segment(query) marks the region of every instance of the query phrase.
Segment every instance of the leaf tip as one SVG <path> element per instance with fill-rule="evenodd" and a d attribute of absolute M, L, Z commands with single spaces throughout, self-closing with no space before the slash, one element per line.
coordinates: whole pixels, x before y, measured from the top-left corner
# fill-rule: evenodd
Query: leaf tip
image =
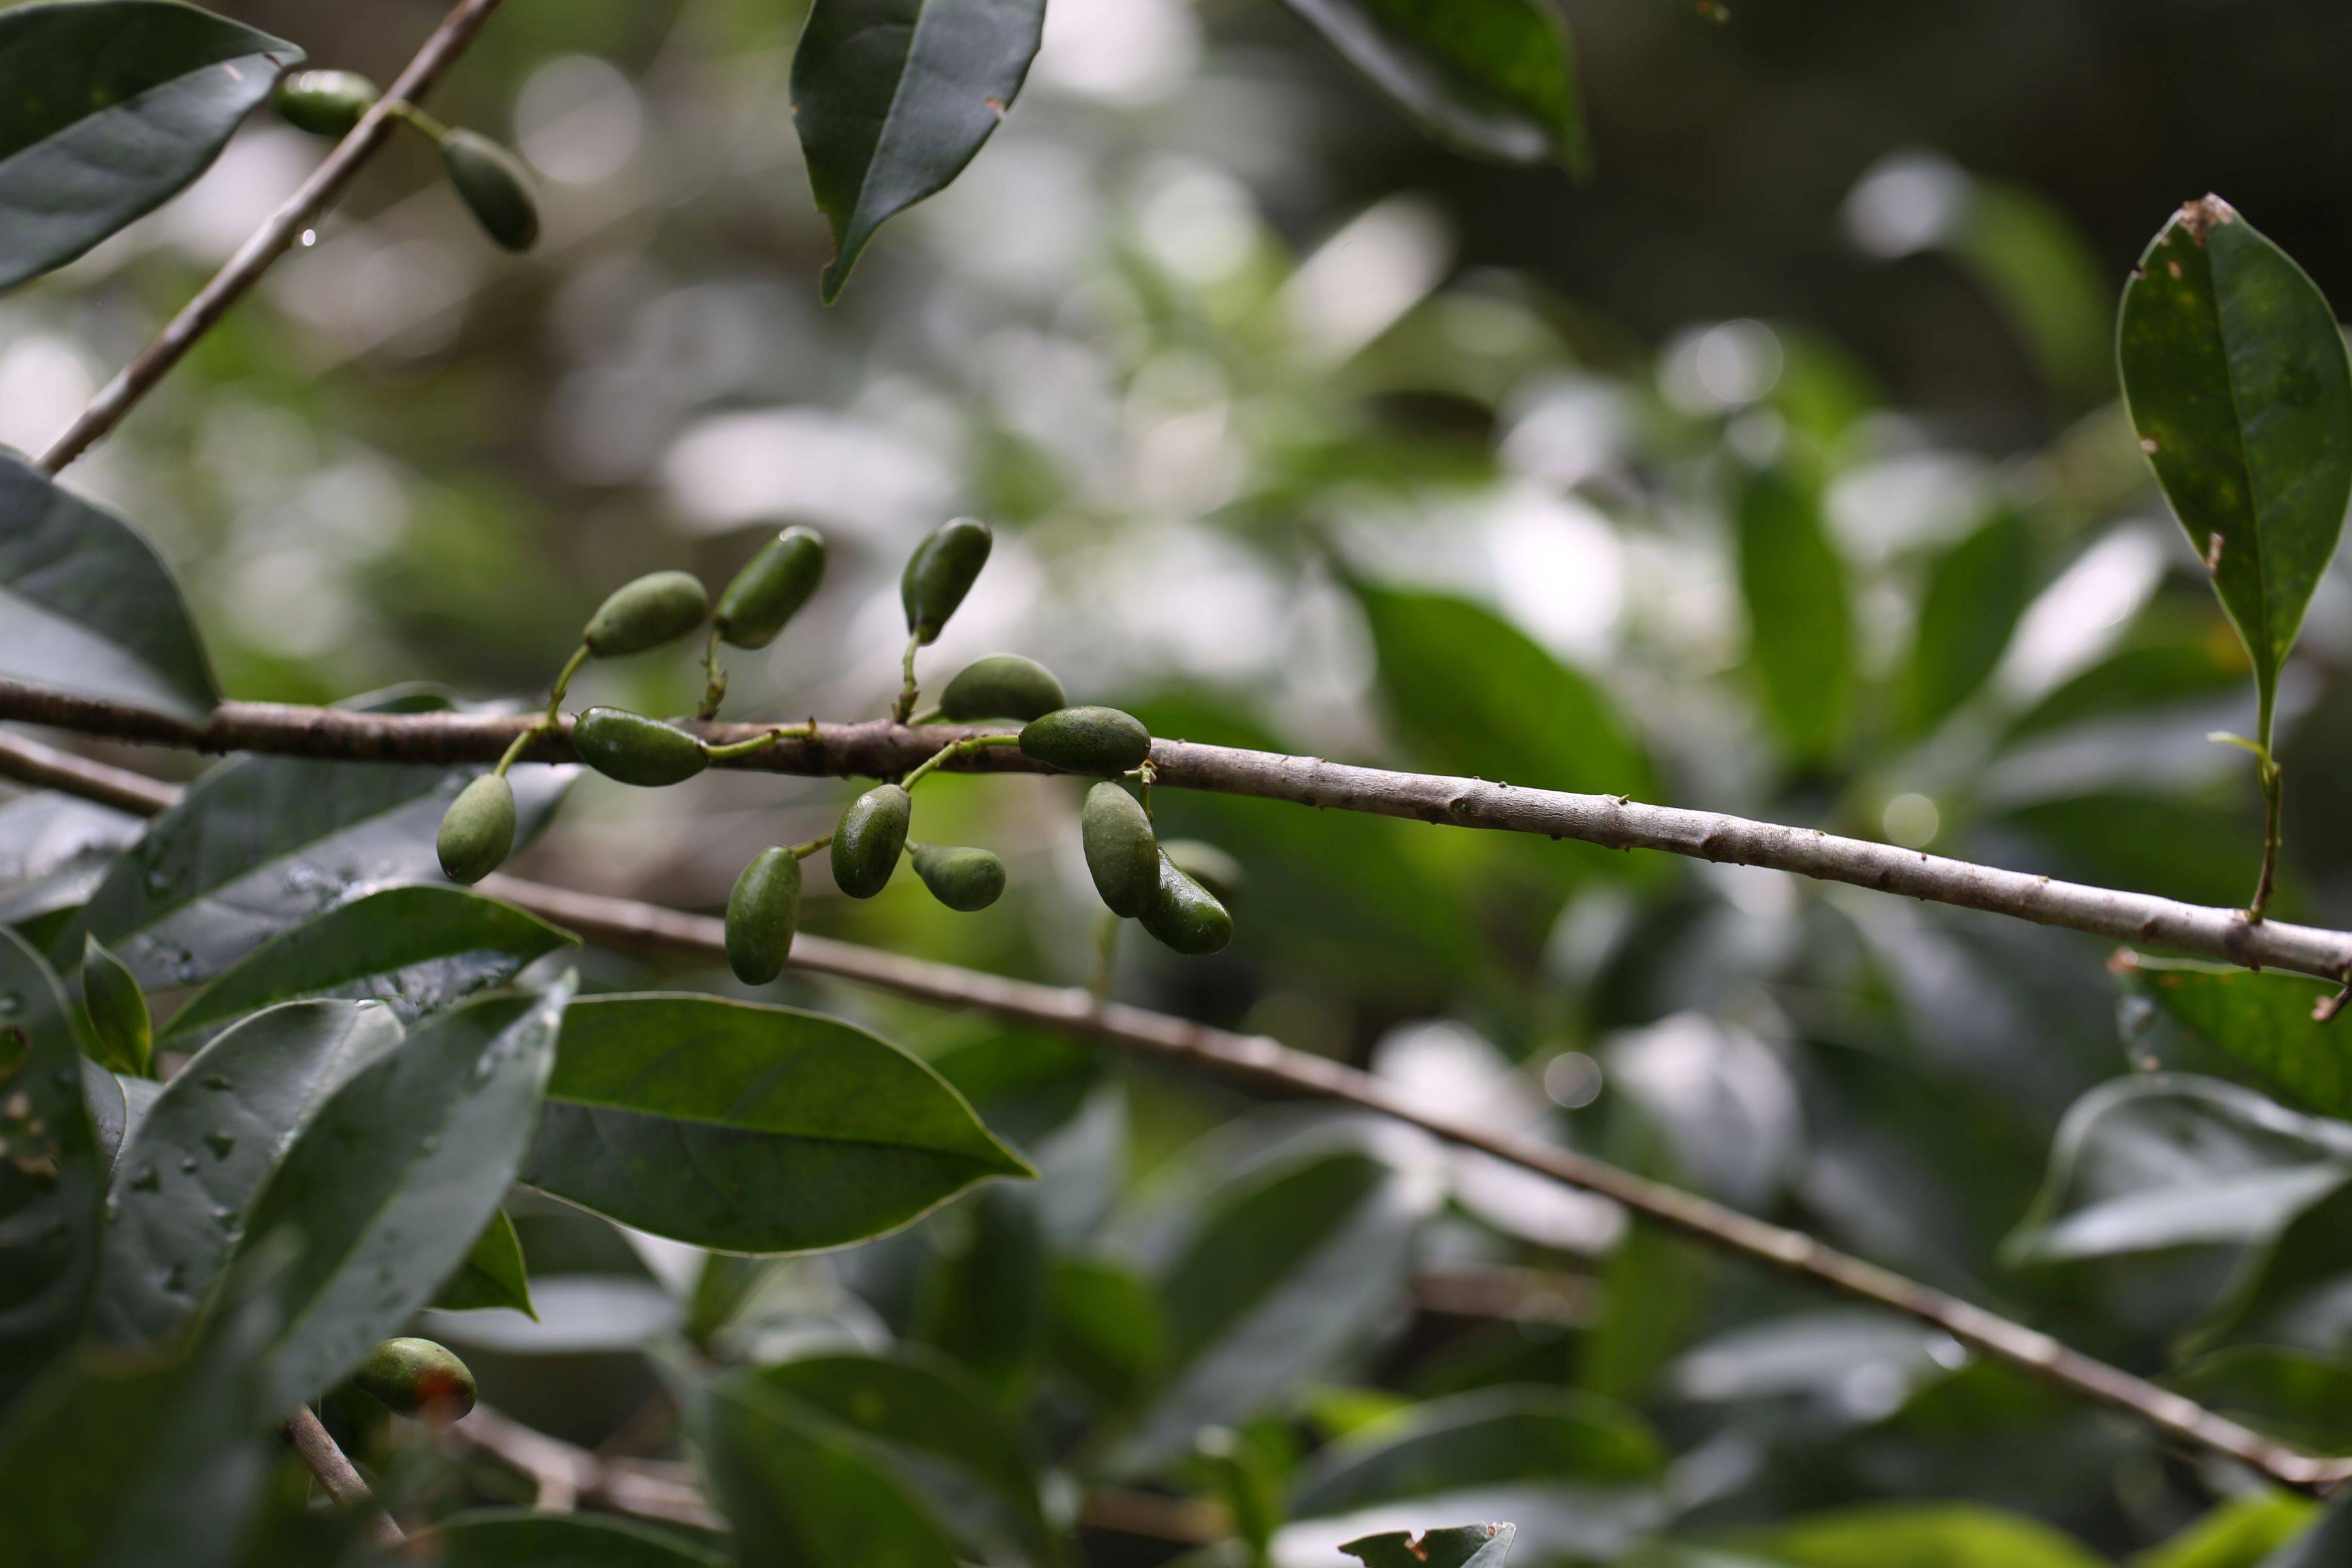
<path fill-rule="evenodd" d="M 2217 195 L 2210 194 L 2184 204 L 2180 211 L 2179 221 L 2194 241 L 2201 247 L 2213 228 L 2235 221 L 2237 215 L 2230 205 Z"/>

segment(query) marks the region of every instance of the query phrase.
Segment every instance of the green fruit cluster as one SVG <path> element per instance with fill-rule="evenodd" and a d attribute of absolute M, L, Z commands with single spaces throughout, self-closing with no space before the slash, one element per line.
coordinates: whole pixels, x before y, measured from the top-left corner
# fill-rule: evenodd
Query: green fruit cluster
<path fill-rule="evenodd" d="M 471 130 L 443 127 L 414 105 L 397 100 L 386 106 L 386 116 L 410 124 L 437 142 L 444 170 L 461 202 L 492 242 L 509 251 L 525 252 L 536 243 L 541 226 L 536 200 L 521 163 L 508 149 Z M 381 90 L 367 77 L 345 70 L 312 69 L 290 74 L 280 86 L 276 101 L 280 115 L 301 131 L 339 140 L 350 134 L 381 98 Z"/>

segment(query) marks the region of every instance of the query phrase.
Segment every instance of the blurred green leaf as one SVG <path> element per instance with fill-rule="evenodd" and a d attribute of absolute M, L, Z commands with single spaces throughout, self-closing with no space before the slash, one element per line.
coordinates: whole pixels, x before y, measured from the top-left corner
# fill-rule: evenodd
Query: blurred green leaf
<path fill-rule="evenodd" d="M 828 302 L 837 296 L 867 241 L 884 221 L 950 184 L 992 133 L 1020 90 L 1042 37 L 1044 0 L 818 0 L 810 10 L 793 60 L 792 80 L 793 115 L 816 202 L 832 226 L 835 254 L 824 274 L 821 292 Z"/>
<path fill-rule="evenodd" d="M 1654 1434 L 1634 1412 L 1602 1397 L 1573 1390 L 1526 1385 L 1481 1390 L 1419 1405 L 1394 1422 L 1382 1423 L 1320 1452 L 1301 1479 L 1292 1500 L 1292 1512 L 1301 1518 L 1335 1515 L 1402 1500 L 1522 1487 L 1574 1490 L 1595 1514 L 1606 1507 L 1601 1492 L 1653 1486 L 1664 1476 L 1665 1453 Z"/>
<path fill-rule="evenodd" d="M 736 1561 L 783 1568 L 836 1568 L 851 1563 L 884 1568 L 958 1568 L 959 1555 L 942 1525 L 888 1472 L 875 1447 L 811 1405 L 768 1386 L 755 1371 L 726 1374 L 698 1392 L 693 1403 L 693 1426 L 715 1499 L 734 1527 Z"/>
<path fill-rule="evenodd" d="M 930 1227 L 935 1250 L 917 1293 L 909 1338 L 936 1347 L 1009 1396 L 1017 1391 L 1044 1349 L 1047 1331 L 1049 1249 L 1037 1210 L 1037 1193 L 1030 1187 L 1010 1188 L 1000 1184 L 984 1188 L 937 1217 Z"/>
<path fill-rule="evenodd" d="M 2001 658 L 2031 594 L 2032 539 L 2024 517 L 2005 507 L 1929 563 L 1912 648 L 1896 677 L 1895 700 L 1904 731 L 1913 737 L 1926 734 L 1984 686 Z"/>
<path fill-rule="evenodd" d="M 2016 805 L 1980 826 L 2020 830 L 2033 838 L 2034 863 L 2053 874 L 2097 886 L 2118 887 L 2201 905 L 2229 906 L 2244 896 L 2245 869 L 2261 853 L 2260 825 L 2242 816 L 2172 796 L 2110 791 Z"/>
<path fill-rule="evenodd" d="M 617 1518 L 560 1515 L 520 1510 L 483 1510 L 457 1515 L 438 1524 L 432 1539 L 437 1568 L 721 1568 L 728 1559 L 676 1533 Z"/>
<path fill-rule="evenodd" d="M 195 8 L 164 0 L 86 0 L 81 4 L 28 5 L 0 15 L 0 80 L 5 81 L 7 110 L 0 115 L 0 290 L 63 264 L 176 194 L 206 168 L 247 114 L 271 93 L 282 70 L 305 58 L 294 45 Z"/>
<path fill-rule="evenodd" d="M 2133 1568 L 2259 1568 L 2270 1552 L 2305 1529 L 2317 1513 L 2316 1505 L 2304 1498 L 2276 1491 L 2249 1490 L 2217 1503 L 2201 1518 L 2158 1547 L 2131 1560 Z"/>
<path fill-rule="evenodd" d="M 769 1254 L 836 1246 L 896 1229 L 981 1179 L 1031 1172 L 979 1122 L 962 1099 L 917 1058 L 864 1030 L 822 1015 L 681 994 L 586 998 L 568 1011 L 537 1142 L 521 1176 L 530 1185 L 654 1234 L 723 1250 Z"/>
<path fill-rule="evenodd" d="M 2200 1357 L 2166 1375 L 2164 1384 L 2195 1401 L 2297 1446 L 2330 1455 L 2352 1452 L 2352 1362 L 2307 1351 L 2271 1345 L 2246 1345 Z"/>
<path fill-rule="evenodd" d="M 141 983 L 153 988 L 186 986 L 218 975 L 260 945 L 331 908 L 355 889 L 394 880 L 441 880 L 434 843 L 441 813 L 478 769 L 247 756 L 215 766 L 196 781 L 113 866 L 52 951 L 53 960 L 79 962 L 83 934 L 95 934 L 117 951 Z M 569 780 L 570 769 L 516 769 L 520 845 L 543 828 Z"/>
<path fill-rule="evenodd" d="M 1140 1276 L 1110 1263 L 1091 1259 L 1064 1259 L 1055 1263 L 1049 1283 L 1052 1352 L 1056 1363 L 1110 1409 L 1125 1408 L 1156 1376 L 1164 1355 L 1165 1332 L 1157 1300 Z"/>
<path fill-rule="evenodd" d="M 1538 0 L 1286 0 L 1342 56 L 1435 139 L 1465 153 L 1518 163 L 1556 162 L 1580 178 L 1589 174 L 1591 155 L 1567 29 L 1558 13 Z"/>
<path fill-rule="evenodd" d="M 208 661 L 172 573 L 151 544 L 127 523 L 70 494 L 21 459 L 0 452 L 0 675 L 90 697 L 160 710 L 193 722 L 207 715 L 219 699 Z M 87 0 L 80 5 L 36 5 L 29 12 L 103 11 L 110 6 Z M 8 23 L 28 12 L 0 13 L 0 50 L 5 50 Z M 8 166 L 0 163 L 0 211 L 6 211 Z M 0 269 L 9 242 L 0 238 Z M 10 58 L 0 52 L 0 70 Z"/>
<path fill-rule="evenodd" d="M 0 929 L 0 1136 L 5 1136 L 8 1157 L 0 1161 L 0 1239 L 5 1239 L 5 1268 L 0 1268 L 0 1408 L 4 1408 L 80 1332 L 92 1286 L 105 1177 L 83 1094 L 82 1069 L 64 995 L 55 974 L 16 933 Z"/>
<path fill-rule="evenodd" d="M 426 1021 L 400 1046 L 347 1079 L 295 1142 L 263 1194 L 246 1232 L 256 1238 L 286 1226 L 305 1243 L 289 1275 L 289 1321 L 271 1356 L 271 1389 L 281 1404 L 309 1398 L 352 1368 L 376 1342 L 398 1331 L 463 1262 L 512 1182 L 530 1142 L 569 993 L 569 983 L 535 997 L 500 994 L 480 998 Z"/>
<path fill-rule="evenodd" d="M 1827 532 L 1817 491 L 1778 471 L 1766 469 L 1742 476 L 1737 505 L 1738 572 L 1749 624 L 1749 659 L 1760 680 L 1764 709 L 1790 755 L 1801 764 L 1819 763 L 1838 750 L 1850 721 L 1854 677 L 1854 630 L 1845 567 Z"/>
<path fill-rule="evenodd" d="M 2261 1568 L 2333 1568 L 2352 1555 L 2352 1507 L 2336 1500 L 2312 1528 L 2263 1561 Z"/>
<path fill-rule="evenodd" d="M 538 1316 L 531 1303 L 528 1271 L 520 1243 L 510 1217 L 501 1209 L 486 1226 L 465 1259 L 444 1282 L 429 1304 L 435 1310 L 512 1310 L 536 1321 Z"/>
<path fill-rule="evenodd" d="M 2216 593 L 2248 646 L 2260 695 L 2265 743 L 2278 679 L 2313 592 L 2335 552 L 2352 491 L 2352 362 L 2330 304 L 2294 262 L 2216 197 L 2185 206 L 2152 241 L 2125 293 L 2117 349 L 2131 419 L 2174 512 L 2213 575 Z"/>
<path fill-rule="evenodd" d="M 2336 1117 L 2352 1116 L 2352 1042 L 2338 1027 L 2315 1021 L 2314 1008 L 2335 996 L 2340 986 L 2298 976 L 2259 973 L 2189 961 L 2157 958 L 2125 952 L 2111 965 L 2126 989 L 2318 1110 Z"/>
<path fill-rule="evenodd" d="M 2113 395 L 2112 321 L 2108 278 L 2097 254 L 2065 211 L 2027 186 L 1979 178 L 1971 182 L 1967 210 L 1944 244 L 1948 250 L 1978 280 L 2002 310 L 2061 403 L 2074 409 L 2086 408 Z"/>
<path fill-rule="evenodd" d="M 1516 1527 L 1509 1523 L 1468 1525 L 1431 1530 L 1418 1537 L 1406 1531 L 1367 1536 L 1342 1543 L 1339 1550 L 1359 1559 L 1368 1568 L 1504 1568 L 1516 1536 Z"/>
<path fill-rule="evenodd" d="M 2074 1539 L 2030 1518 L 1969 1503 L 1903 1502 L 1856 1506 L 1807 1515 L 1780 1525 L 1743 1534 L 1738 1543 L 1788 1568 L 2103 1568 L 2102 1561 Z"/>
<path fill-rule="evenodd" d="M 2105 720 L 2138 711 L 2210 700 L 2244 679 L 2246 669 L 2242 649 L 2217 647 L 2211 639 L 2161 640 L 2126 647 L 2074 676 L 2041 698 L 2011 723 L 2005 739 L 2010 742 L 2054 731 L 2077 723 Z"/>
<path fill-rule="evenodd" d="M 102 1340 L 125 1344 L 157 1342 L 192 1322 L 210 1296 L 273 1172 L 343 1083 L 400 1045 L 404 1033 L 386 1008 L 321 1000 L 273 1007 L 222 1033 L 164 1087 L 118 1160 L 110 1193 L 114 1215 L 105 1235 L 93 1330 Z"/>
<path fill-rule="evenodd" d="M 579 939 L 520 909 L 460 888 L 425 885 L 388 889 L 362 896 L 292 927 L 243 958 L 188 1000 L 167 1026 L 164 1043 L 170 1048 L 193 1050 L 239 1016 L 284 1001 L 313 996 L 383 1001 L 404 1026 L 476 993 L 503 984 L 537 959 Z"/>

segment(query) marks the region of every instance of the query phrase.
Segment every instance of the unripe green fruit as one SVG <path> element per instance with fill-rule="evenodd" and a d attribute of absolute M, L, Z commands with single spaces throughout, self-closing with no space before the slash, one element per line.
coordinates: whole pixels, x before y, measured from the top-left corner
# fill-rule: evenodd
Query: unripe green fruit
<path fill-rule="evenodd" d="M 1166 842 L 1160 847 L 1178 868 L 1207 890 L 1211 895 L 1230 908 L 1241 902 L 1246 891 L 1247 874 L 1238 860 L 1222 847 L 1204 841 L 1189 839 Z"/>
<path fill-rule="evenodd" d="M 1092 785 L 1087 794 L 1081 816 L 1082 840 L 1087 866 L 1105 907 L 1122 918 L 1137 918 L 1160 887 L 1160 854 L 1150 818 L 1135 797 L 1118 783 L 1104 781 Z"/>
<path fill-rule="evenodd" d="M 703 621 L 710 607 L 703 584 L 688 572 L 662 571 L 642 576 L 615 590 L 603 604 L 583 629 L 583 643 L 597 657 L 620 657 L 650 650 L 690 633 Z"/>
<path fill-rule="evenodd" d="M 814 595 L 824 574 L 827 556 L 822 537 L 810 529 L 796 526 L 786 530 L 767 543 L 736 574 L 718 601 L 713 621 L 722 639 L 732 646 L 749 649 L 764 648 Z"/>
<path fill-rule="evenodd" d="M 1006 884 L 1006 870 L 998 856 L 983 848 L 926 845 L 916 847 L 911 856 L 918 875 L 940 902 L 959 912 L 973 912 L 989 907 L 1003 894 Z"/>
<path fill-rule="evenodd" d="M 92 934 L 86 933 L 82 970 L 82 989 L 86 1011 L 104 1054 L 134 1072 L 144 1073 L 151 1059 L 152 1040 L 152 1016 L 140 986 L 125 964 Z"/>
<path fill-rule="evenodd" d="M 1228 944 L 1233 933 L 1233 921 L 1223 904 L 1178 868 L 1162 853 L 1158 887 L 1139 919 L 1146 932 L 1181 955 L 1201 956 L 1215 953 Z"/>
<path fill-rule="evenodd" d="M 477 883 L 504 862 L 511 848 L 518 818 L 512 788 L 502 775 L 487 773 L 471 781 L 452 802 L 441 821 L 436 846 L 440 866 L 451 880 L 463 884 Z"/>
<path fill-rule="evenodd" d="M 697 737 L 670 725 L 625 710 L 597 705 L 583 711 L 572 725 L 572 741 L 581 760 L 602 773 L 619 782 L 643 787 L 661 787 L 677 784 L 702 773 L 710 761 L 707 746 Z"/>
<path fill-rule="evenodd" d="M 961 605 L 985 563 L 993 542 L 989 526 L 972 519 L 955 519 L 929 534 L 911 555 L 902 576 L 902 600 L 908 629 L 922 644 L 933 643 L 957 607 Z"/>
<path fill-rule="evenodd" d="M 457 192 L 487 235 L 502 248 L 519 253 L 530 249 L 539 237 L 540 220 L 530 185 L 519 159 L 494 142 L 468 130 L 456 129 L 446 133 L 441 147 L 444 167 Z"/>
<path fill-rule="evenodd" d="M 316 135 L 338 139 L 349 134 L 381 95 L 374 82 L 354 71 L 311 68 L 295 73 L 283 79 L 275 102 L 280 116 L 299 129 Z"/>
<path fill-rule="evenodd" d="M 473 1409 L 477 1393 L 474 1376 L 458 1356 L 436 1342 L 420 1338 L 398 1338 L 380 1342 L 352 1376 L 356 1387 L 400 1415 L 455 1421 Z"/>
<path fill-rule="evenodd" d="M 730 965 L 738 979 L 750 985 L 764 984 L 777 978 L 786 963 L 795 933 L 803 876 L 800 859 L 785 848 L 770 847 L 752 858 L 739 878 L 729 900 L 725 924 L 725 942 Z"/>
<path fill-rule="evenodd" d="M 1060 709 L 1031 721 L 1019 732 L 1019 750 L 1025 755 L 1067 772 L 1108 775 L 1122 773 L 1139 766 L 1149 756 L 1150 737 L 1144 724 L 1128 713 L 1106 707 L 1084 706 Z"/>
<path fill-rule="evenodd" d="M 1034 661 L 1014 654 L 998 654 L 981 658 L 964 668 L 948 685 L 939 700 L 940 715 L 950 721 L 966 721 L 992 718 L 1013 718 L 1030 721 L 1064 707 L 1067 700 L 1063 687 L 1051 671 Z"/>
<path fill-rule="evenodd" d="M 831 863 L 835 882 L 845 895 L 862 899 L 877 896 L 887 883 L 905 846 L 911 816 L 911 798 L 906 788 L 887 783 L 869 790 L 853 801 L 841 818 L 831 845 Z"/>

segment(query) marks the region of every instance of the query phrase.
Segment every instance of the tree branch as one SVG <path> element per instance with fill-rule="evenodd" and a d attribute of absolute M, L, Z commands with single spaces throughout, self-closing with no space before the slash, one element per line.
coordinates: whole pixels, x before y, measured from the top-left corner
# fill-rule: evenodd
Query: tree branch
<path fill-rule="evenodd" d="M 951 1007 L 967 1007 L 1093 1039 L 1118 1049 L 1284 1094 L 1349 1103 L 1617 1202 L 1638 1216 L 1720 1250 L 1802 1278 L 1937 1328 L 1963 1344 L 2136 1420 L 2187 1447 L 2237 1460 L 2287 1488 L 2325 1496 L 2352 1480 L 2352 1460 L 2306 1455 L 2131 1373 L 2069 1349 L 2051 1336 L 1778 1226 L 1568 1149 L 1425 1107 L 1420 1098 L 1360 1070 L 1278 1044 L 1097 998 L 1084 989 L 1034 984 L 803 934 L 793 944 L 792 965 Z M 478 889 L 607 942 L 674 948 L 712 957 L 724 955 L 724 927 L 719 919 L 498 876 Z M 88 795 L 135 810 L 158 810 L 176 795 L 171 787 L 0 733 L 0 775 Z"/>
<path fill-rule="evenodd" d="M 146 347 L 103 388 L 73 424 L 37 460 L 41 472 L 54 476 L 114 428 L 123 416 L 267 271 L 347 186 L 367 159 L 393 135 L 397 124 L 392 106 L 417 103 L 465 50 L 500 0 L 458 0 L 381 99 L 301 184 Z"/>
<path fill-rule="evenodd" d="M 2352 979 L 2352 933 L 2247 918 L 2241 910 L 2199 906 L 1972 864 L 1878 843 L 1717 814 L 1450 776 L 1404 773 L 1160 738 L 1151 746 L 1155 784 L 1483 829 L 1507 831 L 1770 868 L 2258 968 L 2277 968 L 2342 981 Z M 0 717 L 121 740 L 205 752 L 251 751 L 346 760 L 448 763 L 493 763 L 536 716 L 466 713 L 384 714 L 266 703 L 223 702 L 204 722 L 0 679 Z M 879 721 L 821 726 L 721 765 L 803 775 L 896 776 L 916 767 L 948 743 L 988 730 L 950 725 L 903 726 Z M 1010 746 L 988 746 L 950 760 L 957 771 L 1050 773 Z M 746 741 L 771 732 L 772 725 L 717 723 L 687 725 L 716 744 Z M 523 752 L 529 761 L 572 761 L 568 731 L 543 734 Z"/>
<path fill-rule="evenodd" d="M 377 1502 L 371 1489 L 310 1407 L 300 1405 L 284 1425 L 288 1440 L 335 1504 L 346 1508 L 362 1508 L 368 1511 L 371 1531 L 380 1542 L 398 1542 L 404 1539 L 404 1532 Z"/>

